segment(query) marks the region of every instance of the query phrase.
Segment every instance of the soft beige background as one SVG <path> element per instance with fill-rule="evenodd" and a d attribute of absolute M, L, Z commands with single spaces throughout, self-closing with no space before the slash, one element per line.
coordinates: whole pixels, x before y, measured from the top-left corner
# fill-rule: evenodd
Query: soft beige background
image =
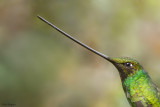
<path fill-rule="evenodd" d="M 135 58 L 140 62 L 149 73 L 155 83 L 160 87 L 160 16 L 160 0 L 1 0 L 0 3 L 0 102 L 2 107 L 4 107 L 3 103 L 8 104 L 16 104 L 15 107 L 128 107 L 129 105 L 123 92 L 119 75 L 114 66 L 105 60 L 97 56 L 66 38 L 56 31 L 38 19 L 35 15 L 39 14 L 54 24 L 81 41 L 95 49 L 109 56 L 126 56 Z"/>

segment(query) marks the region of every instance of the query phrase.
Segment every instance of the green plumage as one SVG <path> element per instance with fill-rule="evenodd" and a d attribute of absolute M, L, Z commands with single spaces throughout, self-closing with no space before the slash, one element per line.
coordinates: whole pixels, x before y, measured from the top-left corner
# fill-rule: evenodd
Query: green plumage
<path fill-rule="evenodd" d="M 131 104 L 135 102 L 141 101 L 142 104 L 146 107 L 148 106 L 146 105 L 151 105 L 155 107 L 160 106 L 159 94 L 157 93 L 159 93 L 156 87 L 152 81 L 151 80 L 147 73 L 142 70 L 140 71 L 139 71 L 131 77 L 128 77 L 123 83 L 124 91 L 125 89 L 128 100 L 133 107 L 134 107 L 134 104 Z"/>
<path fill-rule="evenodd" d="M 143 68 L 137 61 L 130 58 L 126 58 L 122 57 L 124 58 L 109 58 L 109 61 L 113 63 L 118 70 L 119 71 L 122 82 L 122 85 L 127 98 L 129 102 L 132 107 L 160 107 L 160 94 L 157 87 L 156 86 L 152 81 L 147 72 L 145 72 Z"/>

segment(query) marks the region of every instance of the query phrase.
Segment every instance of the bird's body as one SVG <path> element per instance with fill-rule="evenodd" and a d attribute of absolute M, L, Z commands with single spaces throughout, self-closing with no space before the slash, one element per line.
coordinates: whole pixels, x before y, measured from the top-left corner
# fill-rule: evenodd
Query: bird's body
<path fill-rule="evenodd" d="M 145 71 L 141 70 L 142 71 L 139 71 L 134 75 L 133 76 L 128 78 L 124 81 L 122 85 L 125 92 L 127 98 L 130 104 L 134 107 L 137 105 L 143 105 L 145 107 L 150 106 L 148 105 L 155 107 L 160 106 L 160 98 L 159 93 L 157 88 L 151 80 L 147 73 Z"/>
<path fill-rule="evenodd" d="M 112 63 L 116 66 L 120 74 L 121 79 L 122 83 L 122 86 L 124 90 L 126 96 L 129 102 L 132 107 L 160 107 L 160 94 L 157 87 L 156 86 L 152 81 L 150 77 L 147 72 L 145 72 L 142 66 L 136 61 L 130 58 L 126 58 L 122 57 L 124 58 L 110 58 Z"/>
<path fill-rule="evenodd" d="M 37 17 L 55 29 L 62 34 L 80 45 L 94 53 L 98 55 L 112 63 L 118 70 L 121 78 L 123 88 L 127 98 L 129 102 L 132 107 L 160 107 L 160 94 L 157 87 L 156 86 L 152 81 L 149 75 L 137 61 L 127 57 L 110 57 L 103 54 L 99 52 L 84 44 L 78 40 L 74 38 L 70 35 L 66 33 L 57 27 L 40 16 Z"/>

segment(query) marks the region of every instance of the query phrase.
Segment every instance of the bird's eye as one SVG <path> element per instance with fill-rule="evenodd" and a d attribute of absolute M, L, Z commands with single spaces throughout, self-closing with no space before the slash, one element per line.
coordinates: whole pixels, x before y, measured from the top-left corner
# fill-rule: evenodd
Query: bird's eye
<path fill-rule="evenodd" d="M 128 62 L 124 64 L 127 66 L 125 67 L 132 67 L 132 64 Z"/>

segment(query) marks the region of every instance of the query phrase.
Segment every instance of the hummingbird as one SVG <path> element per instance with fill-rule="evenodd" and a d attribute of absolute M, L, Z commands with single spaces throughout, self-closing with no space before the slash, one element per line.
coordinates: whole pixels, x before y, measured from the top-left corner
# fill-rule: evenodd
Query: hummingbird
<path fill-rule="evenodd" d="M 117 69 L 119 73 L 122 84 L 123 89 L 127 99 L 131 107 L 160 107 L 160 91 L 156 85 L 154 83 L 148 74 L 144 69 L 139 62 L 131 58 L 127 57 L 110 57 L 101 53 L 86 45 L 80 41 L 76 39 L 62 30 L 51 23 L 42 17 L 38 15 L 37 16 L 38 18 L 50 26 L 55 29 L 62 34 L 78 44 L 92 52 L 105 59 L 114 65 Z"/>

